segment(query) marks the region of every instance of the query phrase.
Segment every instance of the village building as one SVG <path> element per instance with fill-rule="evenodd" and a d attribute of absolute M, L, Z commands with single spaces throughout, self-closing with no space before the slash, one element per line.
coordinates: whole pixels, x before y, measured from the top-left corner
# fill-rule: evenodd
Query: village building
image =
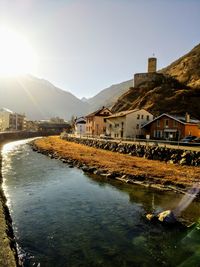
<path fill-rule="evenodd" d="M 6 108 L 1 108 L 0 111 L 0 131 L 19 131 L 24 130 L 25 126 L 25 115 L 19 114 L 10 110 Z"/>
<path fill-rule="evenodd" d="M 144 136 L 145 132 L 142 128 L 143 125 L 153 120 L 153 115 L 147 111 L 143 109 L 139 110 L 140 109 L 137 109 L 133 110 L 123 111 L 112 115 L 105 118 L 106 124 L 106 135 L 107 135 L 113 138 L 138 138 Z"/>
<path fill-rule="evenodd" d="M 78 136 L 81 136 L 86 134 L 86 119 L 83 117 L 79 117 L 81 118 L 77 118 L 75 121 L 75 130 L 74 134 Z"/>
<path fill-rule="evenodd" d="M 57 123 L 60 124 L 58 123 L 62 124 L 67 122 L 64 120 L 64 119 L 57 116 L 58 117 L 54 117 L 50 118 L 50 122 L 53 123 Z"/>
<path fill-rule="evenodd" d="M 25 119 L 25 125 L 24 130 L 28 131 L 37 132 L 39 129 L 37 122 L 38 121 L 33 121 Z"/>
<path fill-rule="evenodd" d="M 38 131 L 46 133 L 59 134 L 64 131 L 68 133 L 71 132 L 71 126 L 68 122 L 60 123 L 62 122 L 55 123 L 57 122 L 53 122 L 50 120 L 42 120 L 37 122 L 38 130 Z"/>
<path fill-rule="evenodd" d="M 200 121 L 196 119 L 192 119 L 188 113 L 187 112 L 185 116 L 179 116 L 171 115 L 164 113 L 157 117 L 152 121 L 148 123 L 142 127 L 150 137 L 152 139 L 164 139 L 179 140 L 189 135 L 194 136 L 200 137 Z"/>
<path fill-rule="evenodd" d="M 91 136 L 100 136 L 101 134 L 105 134 L 106 130 L 106 125 L 104 119 L 106 117 L 107 117 L 113 113 L 108 109 L 109 108 L 103 107 L 102 108 L 90 114 L 85 117 L 86 119 L 86 135 Z"/>

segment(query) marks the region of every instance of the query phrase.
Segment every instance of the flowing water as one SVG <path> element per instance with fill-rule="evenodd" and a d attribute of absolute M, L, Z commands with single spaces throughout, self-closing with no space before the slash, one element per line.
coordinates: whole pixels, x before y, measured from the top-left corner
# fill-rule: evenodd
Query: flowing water
<path fill-rule="evenodd" d="M 21 255 L 24 255 L 24 266 L 76 267 L 81 266 L 95 267 L 156 266 L 200 266 L 200 232 L 198 224 L 191 229 L 187 230 L 173 228 L 147 222 L 144 216 L 145 213 L 173 208 L 180 202 L 182 195 L 145 188 L 138 186 L 133 186 L 114 181 L 109 182 L 99 177 L 90 177 L 77 168 L 70 168 L 58 160 L 52 159 L 32 151 L 26 141 L 18 141 L 4 145 L 3 154 L 3 170 L 4 188 L 13 220 L 14 230 Z M 194 202 L 181 214 L 182 218 L 197 222 L 200 214 L 200 203 Z"/>

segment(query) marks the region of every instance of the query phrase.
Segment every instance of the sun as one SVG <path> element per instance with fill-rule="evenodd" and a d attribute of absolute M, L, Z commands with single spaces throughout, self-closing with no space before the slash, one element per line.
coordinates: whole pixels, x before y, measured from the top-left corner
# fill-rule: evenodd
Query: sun
<path fill-rule="evenodd" d="M 36 53 L 32 47 L 26 39 L 21 35 L 20 34 L 9 29 L 4 27 L 0 27 L 0 76 L 10 76 L 30 73 L 30 74 L 36 71 L 38 63 L 38 58 Z"/>

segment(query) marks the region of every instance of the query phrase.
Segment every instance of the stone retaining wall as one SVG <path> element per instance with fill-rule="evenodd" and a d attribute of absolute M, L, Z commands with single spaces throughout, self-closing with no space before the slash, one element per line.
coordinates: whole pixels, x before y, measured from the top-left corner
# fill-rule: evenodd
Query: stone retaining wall
<path fill-rule="evenodd" d="M 200 151 L 194 151 L 178 149 L 174 149 L 165 147 L 153 146 L 145 146 L 145 145 L 116 142 L 106 140 L 102 140 L 84 139 L 72 137 L 65 137 L 61 139 L 73 142 L 86 145 L 88 146 L 112 151 L 113 152 L 117 152 L 134 156 L 143 157 L 152 160 L 158 160 L 168 162 L 174 164 L 186 165 L 191 166 L 200 166 Z"/>
<path fill-rule="evenodd" d="M 30 138 L 35 137 L 44 136 L 55 135 L 51 132 L 32 132 L 24 131 L 21 131 L 17 132 L 9 132 L 1 133 L 0 131 L 0 144 L 2 144 L 12 141 L 14 141 L 22 139 Z"/>
<path fill-rule="evenodd" d="M 17 252 L 16 245 L 14 237 L 14 235 L 12 227 L 12 221 L 8 208 L 6 204 L 6 198 L 3 191 L 2 186 L 2 176 L 1 172 L 2 162 L 2 157 L 0 153 L 0 219 L 1 217 L 0 224 L 0 248 L 1 246 L 0 253 L 0 266 L 10 267 L 14 267 L 17 266 L 18 262 Z M 2 145 L 0 140 L 0 142 L 0 152 Z"/>

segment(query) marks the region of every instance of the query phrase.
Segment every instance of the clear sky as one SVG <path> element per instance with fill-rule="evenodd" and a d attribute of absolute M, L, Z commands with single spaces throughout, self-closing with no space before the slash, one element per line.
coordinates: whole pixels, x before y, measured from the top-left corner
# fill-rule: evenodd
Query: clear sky
<path fill-rule="evenodd" d="M 187 52 L 200 42 L 200 0 L 194 0 L 0 0 L 0 22 L 27 38 L 38 55 L 39 63 L 33 74 L 37 77 L 47 79 L 55 85 L 74 94 L 78 97 L 91 97 L 110 85 L 131 79 L 135 72 L 145 72 L 147 68 L 147 58 L 154 53 L 158 60 L 158 68 L 162 68 Z"/>

